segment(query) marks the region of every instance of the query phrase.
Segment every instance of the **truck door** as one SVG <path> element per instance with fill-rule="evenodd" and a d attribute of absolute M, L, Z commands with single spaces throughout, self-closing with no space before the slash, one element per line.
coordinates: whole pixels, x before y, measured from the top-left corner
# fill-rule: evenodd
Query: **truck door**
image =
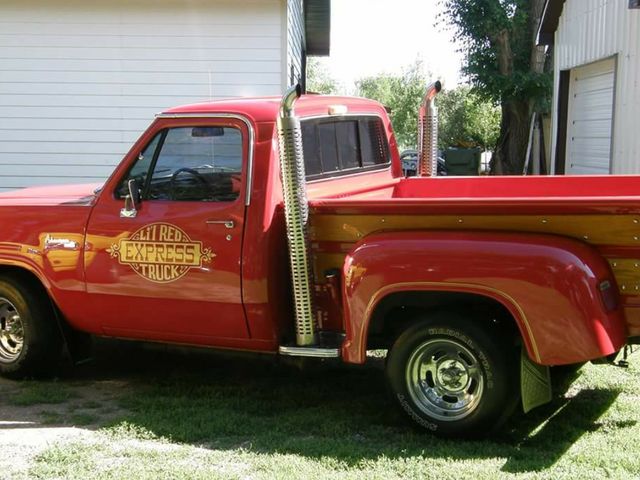
<path fill-rule="evenodd" d="M 249 133 L 247 125 L 238 118 L 159 120 L 144 147 L 131 152 L 127 167 L 122 167 L 106 185 L 88 223 L 85 263 L 86 280 L 89 302 L 88 309 L 107 335 L 200 344 L 215 344 L 214 338 L 248 338 L 248 330 L 242 302 L 241 281 L 242 241 L 249 153 Z M 129 181 L 134 179 L 142 199 L 135 209 L 124 209 Z"/>

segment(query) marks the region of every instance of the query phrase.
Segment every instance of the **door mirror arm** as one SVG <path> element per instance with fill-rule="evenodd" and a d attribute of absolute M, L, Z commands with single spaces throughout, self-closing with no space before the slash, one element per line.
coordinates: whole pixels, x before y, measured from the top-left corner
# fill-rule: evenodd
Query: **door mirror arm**
<path fill-rule="evenodd" d="M 137 210 L 141 202 L 141 197 L 139 185 L 137 180 L 133 179 L 128 179 L 128 189 L 129 195 L 133 202 L 133 207 Z"/>
<path fill-rule="evenodd" d="M 120 217 L 125 218 L 135 218 L 139 207 L 141 202 L 141 197 L 140 192 L 137 181 L 134 179 L 129 179 L 127 183 L 128 193 L 125 197 L 125 203 L 124 208 L 121 209 L 120 213 Z"/>

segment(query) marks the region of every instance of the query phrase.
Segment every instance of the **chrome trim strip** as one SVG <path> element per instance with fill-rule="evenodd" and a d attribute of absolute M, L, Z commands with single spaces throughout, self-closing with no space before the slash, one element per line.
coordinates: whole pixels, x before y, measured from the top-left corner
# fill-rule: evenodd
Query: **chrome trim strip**
<path fill-rule="evenodd" d="M 239 120 L 243 122 L 247 126 L 249 137 L 248 165 L 247 170 L 247 180 L 245 200 L 245 206 L 249 206 L 251 201 L 251 194 L 253 181 L 254 161 L 255 133 L 253 126 L 248 118 L 239 114 L 217 113 L 161 113 L 156 114 L 156 118 L 161 119 L 196 118 L 209 118 L 213 119 L 217 118 L 230 119 L 228 118 Z"/>
<path fill-rule="evenodd" d="M 279 351 L 280 355 L 319 358 L 340 358 L 340 349 L 336 348 L 328 348 L 306 347 L 296 347 L 280 346 Z"/>

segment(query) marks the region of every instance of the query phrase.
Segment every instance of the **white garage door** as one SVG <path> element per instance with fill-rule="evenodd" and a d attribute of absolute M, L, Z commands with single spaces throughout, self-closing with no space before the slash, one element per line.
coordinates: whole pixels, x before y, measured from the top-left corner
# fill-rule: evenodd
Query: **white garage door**
<path fill-rule="evenodd" d="M 2 0 L 0 4 L 0 191 L 31 185 L 103 181 L 156 113 L 170 106 L 233 96 L 281 94 L 282 88 L 282 25 L 280 0 L 90 0 Z"/>
<path fill-rule="evenodd" d="M 569 95 L 569 105 L 567 139 L 567 174 L 610 174 L 611 168 L 612 127 L 615 77 L 615 59 L 609 59 L 582 67 L 576 68 L 571 71 Z"/>

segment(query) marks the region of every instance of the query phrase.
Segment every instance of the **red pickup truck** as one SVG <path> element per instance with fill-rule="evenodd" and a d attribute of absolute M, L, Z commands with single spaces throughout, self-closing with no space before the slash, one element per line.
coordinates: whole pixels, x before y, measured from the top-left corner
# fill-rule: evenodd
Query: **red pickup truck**
<path fill-rule="evenodd" d="M 429 89 L 421 110 L 420 176 L 403 179 L 397 146 L 385 108 L 366 99 L 301 95 L 293 88 L 282 98 L 241 99 L 182 106 L 159 114 L 104 185 L 56 186 L 26 189 L 0 194 L 0 373 L 14 378 L 44 374 L 56 366 L 64 348 L 77 360 L 89 335 L 321 358 L 341 358 L 345 363 L 364 364 L 369 349 L 388 350 L 386 366 L 391 392 L 409 417 L 425 428 L 446 436 L 487 433 L 504 421 L 520 401 L 526 411 L 550 399 L 550 367 L 610 358 L 640 337 L 640 177 L 541 177 L 445 178 L 428 175 L 435 169 L 435 85 Z"/>

